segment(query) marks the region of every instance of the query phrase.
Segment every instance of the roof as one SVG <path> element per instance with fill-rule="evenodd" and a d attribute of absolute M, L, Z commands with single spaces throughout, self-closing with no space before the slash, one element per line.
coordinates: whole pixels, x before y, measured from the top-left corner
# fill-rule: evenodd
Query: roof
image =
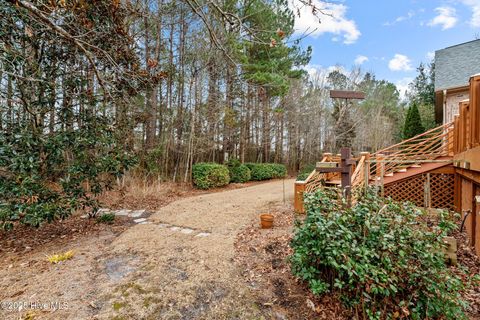
<path fill-rule="evenodd" d="M 475 74 L 480 73 L 480 39 L 456 45 L 439 50 L 435 52 L 435 91 L 438 91 L 468 86 L 470 77 Z"/>

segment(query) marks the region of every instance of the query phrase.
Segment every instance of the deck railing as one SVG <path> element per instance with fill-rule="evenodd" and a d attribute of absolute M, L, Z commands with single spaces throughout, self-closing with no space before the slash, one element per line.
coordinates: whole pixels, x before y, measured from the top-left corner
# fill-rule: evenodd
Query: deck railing
<path fill-rule="evenodd" d="M 450 122 L 427 131 L 426 132 L 376 152 L 371 157 L 375 159 L 370 166 L 370 179 L 379 179 L 384 176 L 388 176 L 412 166 L 417 165 L 422 162 L 432 161 L 442 157 L 453 156 L 454 150 L 453 132 L 454 122 Z"/>

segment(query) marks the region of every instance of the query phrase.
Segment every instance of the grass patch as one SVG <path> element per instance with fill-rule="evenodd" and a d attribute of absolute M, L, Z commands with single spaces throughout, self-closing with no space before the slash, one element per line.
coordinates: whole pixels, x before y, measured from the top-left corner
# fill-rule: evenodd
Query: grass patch
<path fill-rule="evenodd" d="M 115 218 L 115 214 L 111 213 L 107 213 L 100 216 L 96 218 L 97 223 L 113 224 L 112 223 L 114 222 Z"/>

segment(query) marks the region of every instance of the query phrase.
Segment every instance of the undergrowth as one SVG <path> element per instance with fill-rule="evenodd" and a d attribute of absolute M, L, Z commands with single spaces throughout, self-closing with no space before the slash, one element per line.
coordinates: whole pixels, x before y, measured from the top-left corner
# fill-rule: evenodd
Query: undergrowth
<path fill-rule="evenodd" d="M 105 213 L 105 214 L 98 216 L 96 220 L 97 220 L 98 223 L 112 224 L 114 222 L 115 218 L 115 214 L 111 213 Z"/>
<path fill-rule="evenodd" d="M 409 203 L 400 203 L 380 198 L 371 192 L 362 199 L 352 208 L 345 208 L 342 202 L 337 199 L 337 194 L 328 189 L 305 195 L 305 202 L 307 217 L 302 224 L 298 224 L 291 245 L 294 250 L 291 260 L 293 273 L 308 284 L 313 293 L 319 295 L 330 292 L 339 294 L 345 306 L 351 309 L 358 319 L 392 319 L 399 318 L 422 319 L 465 319 L 466 302 L 461 299 L 460 293 L 465 287 L 460 278 L 454 275 L 445 263 L 443 238 L 456 227 L 448 212 L 440 212 L 437 225 L 429 226 L 424 219 L 427 214 Z"/>

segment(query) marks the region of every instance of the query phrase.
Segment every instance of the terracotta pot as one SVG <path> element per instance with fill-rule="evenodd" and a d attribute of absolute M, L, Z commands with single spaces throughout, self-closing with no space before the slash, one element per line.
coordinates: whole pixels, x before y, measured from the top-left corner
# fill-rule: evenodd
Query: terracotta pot
<path fill-rule="evenodd" d="M 264 214 L 260 215 L 261 224 L 261 228 L 263 229 L 267 229 L 272 228 L 274 219 L 273 215 L 269 214 Z"/>

